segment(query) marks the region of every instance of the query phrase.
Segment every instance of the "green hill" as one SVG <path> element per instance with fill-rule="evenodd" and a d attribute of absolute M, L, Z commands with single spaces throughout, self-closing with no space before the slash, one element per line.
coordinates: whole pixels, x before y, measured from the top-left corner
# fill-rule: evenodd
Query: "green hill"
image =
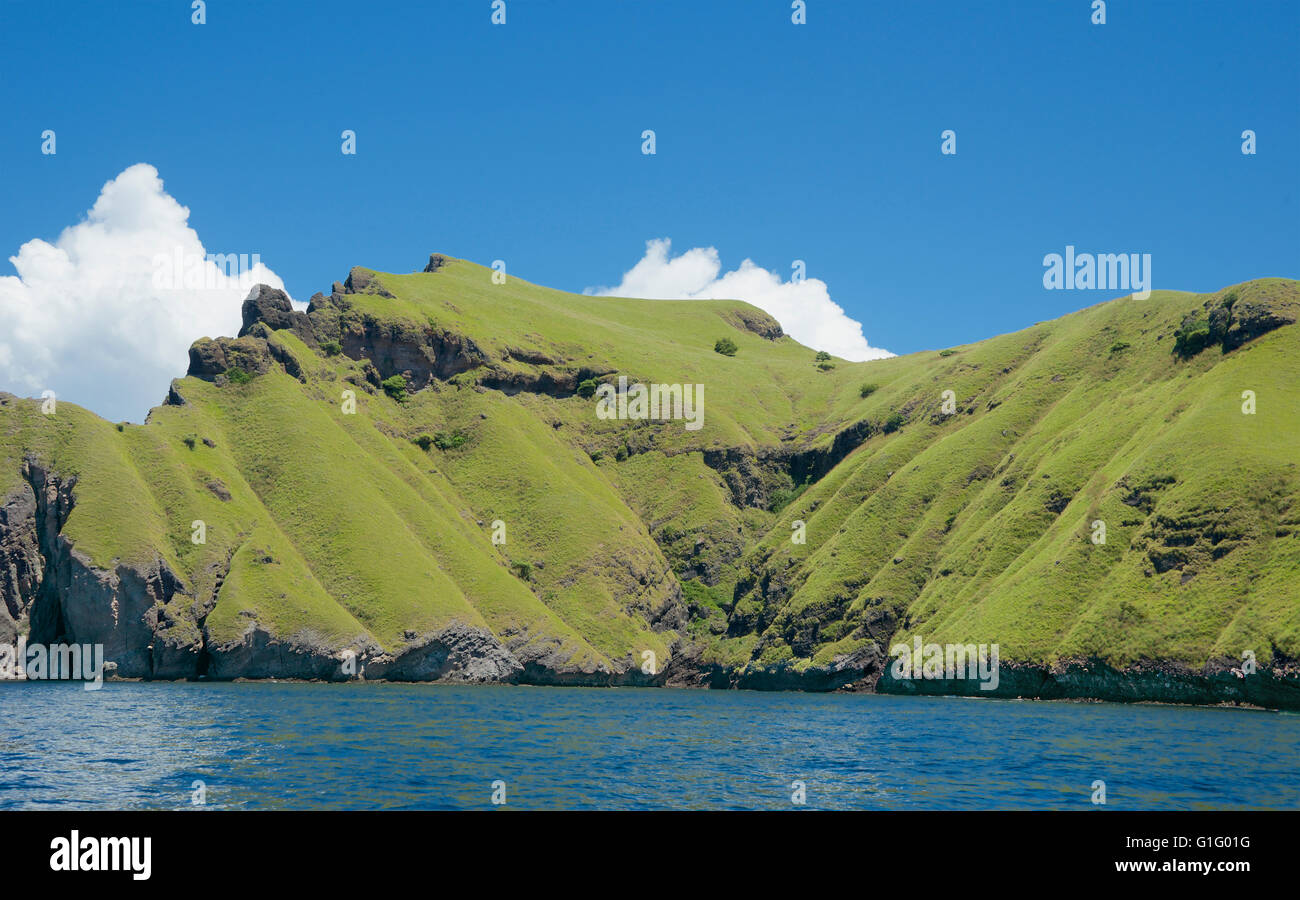
<path fill-rule="evenodd" d="M 1300 282 L 1265 278 L 1206 295 L 1172 292 L 1115 300 L 1025 330 L 960 347 L 865 363 L 819 358 L 757 308 L 731 301 L 649 301 L 564 294 L 435 254 L 425 272 L 397 275 L 359 269 L 300 313 L 279 292 L 260 286 L 246 300 L 241 336 L 196 341 L 189 371 L 143 425 L 112 425 L 64 401 L 48 416 L 39 401 L 0 396 L 0 640 L 101 642 L 121 677 L 276 677 L 661 684 L 986 693 L 970 680 L 906 680 L 889 673 L 889 648 L 900 641 L 999 645 L 1002 694 L 1300 705 L 1300 451 Z M 630 384 L 702 386 L 702 421 L 599 418 L 596 406 L 621 377 Z"/>

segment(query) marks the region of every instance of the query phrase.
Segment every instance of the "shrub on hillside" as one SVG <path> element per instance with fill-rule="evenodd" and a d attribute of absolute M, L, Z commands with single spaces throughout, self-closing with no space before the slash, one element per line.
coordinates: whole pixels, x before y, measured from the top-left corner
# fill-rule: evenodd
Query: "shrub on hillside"
<path fill-rule="evenodd" d="M 237 385 L 243 385 L 248 384 L 254 377 L 239 367 L 231 367 L 224 373 L 229 383 Z"/>
<path fill-rule="evenodd" d="M 414 439 L 413 442 L 423 450 L 427 452 L 434 443 L 434 438 L 425 432 Z"/>
<path fill-rule="evenodd" d="M 879 389 L 879 385 L 874 383 L 865 383 L 860 386 L 860 395 L 862 398 L 866 398 L 870 396 Z"/>
<path fill-rule="evenodd" d="M 342 352 L 341 344 L 337 341 L 330 340 L 322 343 L 321 348 L 327 356 L 332 357 L 338 355 Z"/>
<path fill-rule="evenodd" d="M 458 448 L 467 442 L 469 438 L 468 434 L 462 429 L 455 429 L 451 431 L 439 431 L 433 436 L 432 441 L 440 450 L 449 450 Z"/>
<path fill-rule="evenodd" d="M 598 382 L 593 378 L 589 378 L 582 381 L 577 388 L 577 393 L 584 398 L 591 398 L 595 393 L 598 387 Z"/>
<path fill-rule="evenodd" d="M 893 412 L 888 416 L 883 425 L 882 429 L 886 434 L 895 432 L 901 428 L 905 422 L 905 417 L 899 412 Z"/>
<path fill-rule="evenodd" d="M 779 488 L 772 493 L 769 499 L 768 510 L 774 513 L 779 512 L 804 493 L 811 484 L 811 477 L 802 483 L 788 488 Z"/>
<path fill-rule="evenodd" d="M 724 337 L 716 341 L 714 349 L 717 353 L 727 356 L 735 356 L 739 348 L 732 339 Z"/>
<path fill-rule="evenodd" d="M 404 402 L 407 398 L 407 382 L 403 375 L 398 374 L 385 379 L 380 385 L 386 394 L 399 403 Z"/>
<path fill-rule="evenodd" d="M 1184 319 L 1181 325 L 1175 332 L 1174 354 L 1184 359 L 1192 357 L 1198 354 L 1213 342 L 1213 338 L 1210 323 L 1203 313 L 1198 311 Z"/>
<path fill-rule="evenodd" d="M 1181 358 L 1186 359 L 1193 357 L 1211 345 L 1220 344 L 1226 353 L 1228 349 L 1226 341 L 1234 319 L 1232 309 L 1239 300 L 1235 292 L 1229 292 L 1220 299 L 1218 308 L 1209 311 L 1200 309 L 1188 314 L 1174 334 L 1175 340 L 1172 352 Z"/>

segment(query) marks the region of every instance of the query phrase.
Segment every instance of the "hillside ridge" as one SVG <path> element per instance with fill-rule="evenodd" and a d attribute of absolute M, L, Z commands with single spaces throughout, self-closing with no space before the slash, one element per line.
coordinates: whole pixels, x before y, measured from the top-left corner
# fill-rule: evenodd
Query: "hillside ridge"
<path fill-rule="evenodd" d="M 1300 474 L 1297 469 L 1300 282 L 1262 278 L 1201 295 L 1156 290 L 1148 299 L 1122 298 L 971 345 L 858 364 L 824 356 L 791 340 L 771 316 L 741 301 L 653 301 L 565 294 L 438 253 L 421 272 L 401 275 L 356 268 L 300 311 L 282 291 L 257 284 L 245 299 L 238 335 L 195 340 L 188 370 L 142 425 L 112 424 L 61 400 L 50 416 L 36 402 L 0 394 L 0 637 L 102 643 L 121 678 L 270 677 L 839 689 L 1300 706 Z M 1003 678 L 992 692 L 968 680 L 896 678 L 890 647 L 915 640 L 1000 647 Z M 703 388 L 699 431 L 674 418 L 600 418 L 593 407 L 620 383 Z M 1259 672 L 1242 672 L 1249 651 Z"/>

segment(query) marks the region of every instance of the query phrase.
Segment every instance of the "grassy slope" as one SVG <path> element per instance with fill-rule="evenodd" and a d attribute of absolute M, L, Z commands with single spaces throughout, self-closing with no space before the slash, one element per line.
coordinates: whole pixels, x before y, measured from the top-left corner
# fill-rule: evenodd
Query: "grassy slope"
<path fill-rule="evenodd" d="M 1161 291 L 1144 301 L 1126 298 L 964 349 L 921 373 L 910 359 L 884 361 L 878 371 L 898 373 L 878 401 L 896 407 L 906 397 L 918 404 L 904 430 L 870 440 L 788 509 L 749 560 L 756 572 L 785 579 L 793 591 L 765 635 L 762 658 L 770 662 L 807 653 L 810 633 L 819 662 L 872 634 L 883 640 L 898 622 L 900 638 L 1001 643 L 1004 658 L 1040 661 L 1093 655 L 1121 664 L 1144 658 L 1167 658 L 1195 664 L 1254 648 L 1261 658 L 1300 652 L 1300 544 L 1294 536 L 1300 430 L 1294 385 L 1300 373 L 1296 325 L 1287 325 L 1227 355 L 1213 347 L 1187 363 L 1170 355 L 1171 331 L 1204 297 Z M 934 421 L 941 389 L 954 389 L 962 413 Z M 808 520 L 807 546 L 789 544 L 790 520 Z M 1258 394 L 1258 414 L 1242 414 L 1242 390 Z M 1092 522 L 1106 522 L 1106 544 L 1092 543 Z M 1134 489 L 1148 487 L 1141 506 L 1130 505 Z"/>
<path fill-rule="evenodd" d="M 146 425 L 117 428 L 65 403 L 49 418 L 22 400 L 0 410 L 0 479 L 11 480 L 27 450 L 80 481 L 67 536 L 100 565 L 163 557 L 203 599 L 224 564 L 231 567 L 206 626 L 218 640 L 234 640 L 255 620 L 274 633 L 336 648 L 372 641 L 389 650 L 454 621 L 489 627 L 513 649 L 542 644 L 587 671 L 633 664 L 647 648 L 666 660 L 675 635 L 647 624 L 683 583 L 697 619 L 688 628 L 718 662 L 823 662 L 864 642 L 919 633 L 928 639 L 999 642 L 1005 658 L 1035 661 L 1094 654 L 1118 663 L 1164 657 L 1196 664 L 1254 647 L 1262 658 L 1300 653 L 1300 540 L 1297 536 L 1297 329 L 1287 325 L 1227 355 L 1215 347 L 1184 363 L 1171 356 L 1172 331 L 1205 297 L 1173 292 L 1106 303 L 1030 329 L 957 349 L 820 370 L 811 351 L 788 338 L 771 341 L 743 327 L 753 308 L 726 301 L 642 301 L 564 294 L 515 279 L 497 286 L 483 267 L 454 260 L 434 274 L 378 275 L 392 296 L 349 294 L 358 313 L 468 335 L 498 371 L 622 373 L 632 381 L 705 384 L 705 427 L 598 421 L 588 399 L 486 390 L 469 373 L 419 392 L 403 404 L 357 387 L 359 363 L 317 355 L 286 331 L 273 338 L 304 367 L 305 384 L 276 369 L 244 386 L 179 381 L 187 406 L 157 408 Z M 879 423 L 896 411 L 907 419 L 900 431 L 876 434 L 778 513 L 736 505 L 728 485 L 699 451 L 733 448 L 762 455 L 829 445 L 837 430 L 864 419 Z M 458 429 L 469 438 L 459 449 L 422 451 L 411 438 Z M 1238 288 L 1298 293 L 1296 283 L 1272 280 Z M 357 392 L 358 413 L 344 417 L 339 400 L 345 388 Z M 1240 414 L 1243 389 L 1258 394 L 1258 415 Z M 959 414 L 939 415 L 943 390 L 955 392 Z M 207 545 L 189 542 L 195 518 L 208 523 Z M 739 344 L 735 358 L 712 352 L 723 335 Z M 807 522 L 807 544 L 789 541 L 794 520 Z M 1088 540 L 1096 519 L 1107 523 L 1106 545 Z M 789 477 L 770 465 L 761 476 L 789 488 Z M 506 522 L 507 543 L 492 544 L 492 522 Z"/>

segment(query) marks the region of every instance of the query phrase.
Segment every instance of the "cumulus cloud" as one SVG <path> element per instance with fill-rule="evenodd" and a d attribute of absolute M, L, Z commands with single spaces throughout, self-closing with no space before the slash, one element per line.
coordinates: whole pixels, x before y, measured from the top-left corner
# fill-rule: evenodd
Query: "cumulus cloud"
<path fill-rule="evenodd" d="M 807 278 L 800 282 L 782 281 L 780 276 L 744 259 L 739 268 L 723 274 L 718 252 L 714 247 L 692 249 L 671 258 L 671 242 L 667 239 L 648 240 L 644 257 L 625 273 L 617 287 L 588 288 L 587 293 L 611 296 L 659 299 L 736 299 L 745 301 L 767 312 L 779 321 L 786 332 L 802 344 L 854 361 L 885 358 L 895 355 L 886 350 L 870 346 L 863 334 L 861 323 L 851 318 L 831 299 L 826 283 L 819 279 Z"/>
<path fill-rule="evenodd" d="M 155 167 L 137 163 L 106 183 L 84 221 L 66 228 L 53 244 L 37 238 L 25 243 L 10 260 L 18 276 L 0 276 L 0 389 L 32 397 L 52 389 L 60 401 L 78 403 L 112 420 L 141 421 L 149 408 L 161 402 L 172 378 L 185 374 L 189 345 L 200 336 L 234 335 L 241 324 L 240 307 L 252 284 L 262 282 L 283 289 L 283 281 L 246 250 L 247 258 L 210 257 L 188 222 L 189 211 L 166 192 Z"/>

